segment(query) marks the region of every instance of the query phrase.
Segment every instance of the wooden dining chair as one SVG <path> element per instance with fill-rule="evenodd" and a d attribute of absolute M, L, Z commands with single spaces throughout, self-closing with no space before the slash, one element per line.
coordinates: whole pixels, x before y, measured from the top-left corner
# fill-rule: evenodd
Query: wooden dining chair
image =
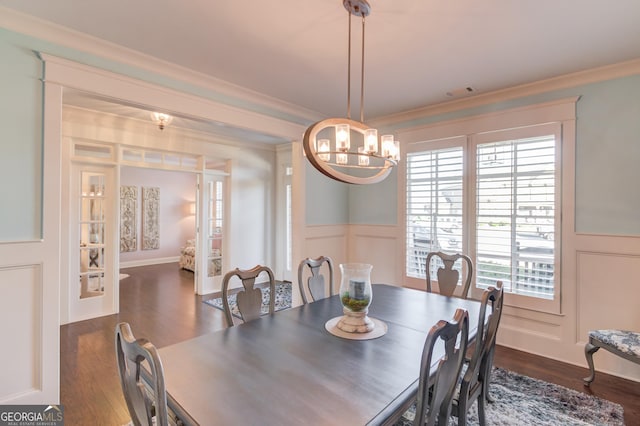
<path fill-rule="evenodd" d="M 447 254 L 443 252 L 431 252 L 427 254 L 426 263 L 426 277 L 427 291 L 432 293 L 431 262 L 435 262 L 439 260 L 442 264 L 437 271 L 437 278 L 439 293 L 448 296 L 455 296 L 455 293 L 458 288 L 458 283 L 460 280 L 460 274 L 458 270 L 454 268 L 455 263 L 460 259 L 463 263 L 463 272 L 466 273 L 466 278 L 462 281 L 463 285 L 458 297 L 465 299 L 467 298 L 472 280 L 474 270 L 472 261 L 467 255 L 459 253 L 453 254 Z"/>
<path fill-rule="evenodd" d="M 306 294 L 308 293 L 312 302 L 319 299 L 327 297 L 327 285 L 325 281 L 325 277 L 321 271 L 324 264 L 329 273 L 328 288 L 328 296 L 332 296 L 334 293 L 333 280 L 333 263 L 330 257 L 325 256 L 321 256 L 315 259 L 307 258 L 301 261 L 298 268 L 298 282 L 303 304 L 307 304 L 308 300 Z M 310 276 L 307 277 L 306 286 L 303 277 L 306 268 L 310 271 Z"/>
<path fill-rule="evenodd" d="M 233 316 L 228 298 L 229 296 L 229 285 L 232 278 L 236 277 L 241 280 L 242 286 L 236 294 L 236 299 L 238 311 L 242 321 L 247 322 L 259 318 L 262 314 L 262 305 L 263 295 L 261 286 L 256 287 L 256 278 L 263 272 L 267 274 L 268 278 L 268 287 L 270 292 L 268 313 L 272 315 L 275 311 L 275 300 L 276 296 L 274 275 L 269 267 L 258 265 L 248 270 L 241 270 L 237 268 L 225 274 L 222 286 L 222 295 L 223 309 L 228 326 L 234 326 Z"/>
<path fill-rule="evenodd" d="M 469 316 L 466 310 L 458 308 L 451 323 L 441 319 L 430 330 L 424 345 L 420 369 L 420 375 L 414 426 L 447 425 L 451 412 L 453 396 L 464 359 L 467 346 L 469 327 Z M 444 344 L 445 354 L 439 361 L 436 374 L 431 375 L 431 369 L 434 347 L 440 340 Z"/>
<path fill-rule="evenodd" d="M 461 379 L 459 388 L 452 405 L 452 414 L 458 418 L 458 426 L 466 425 L 468 411 L 475 400 L 477 402 L 479 425 L 484 426 L 486 422 L 486 401 L 490 400 L 489 391 L 497 334 L 502 312 L 504 291 L 503 293 L 502 281 L 498 281 L 496 287 L 490 287 L 483 292 L 479 316 L 478 327 L 473 353 L 467 364 L 467 368 Z M 487 315 L 487 309 L 491 310 Z"/>
<path fill-rule="evenodd" d="M 145 425 L 165 426 L 169 424 L 169 419 L 163 367 L 156 347 L 146 339 L 134 339 L 129 323 L 123 322 L 116 325 L 115 333 L 115 342 L 116 356 L 121 384 L 127 407 L 134 426 Z M 147 387 L 143 382 L 141 365 L 145 360 L 147 364 L 146 368 L 149 374 L 150 382 Z"/>

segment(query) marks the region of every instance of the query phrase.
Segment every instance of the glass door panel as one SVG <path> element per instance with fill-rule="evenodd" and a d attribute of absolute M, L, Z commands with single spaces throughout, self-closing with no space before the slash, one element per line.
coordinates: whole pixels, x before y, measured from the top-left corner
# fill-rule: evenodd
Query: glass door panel
<path fill-rule="evenodd" d="M 79 282 L 80 288 L 79 295 L 80 299 L 102 296 L 104 291 L 105 263 L 104 259 L 105 237 L 104 231 L 105 227 L 105 173 L 82 171 L 80 179 L 79 221 L 80 237 L 80 247 Z"/>
<path fill-rule="evenodd" d="M 206 294 L 220 290 L 225 267 L 224 258 L 225 220 L 224 213 L 225 209 L 224 202 L 224 176 L 204 173 L 200 187 L 198 200 L 201 205 L 198 208 L 199 215 L 198 248 L 198 263 L 197 284 L 196 293 L 201 294 Z"/>
<path fill-rule="evenodd" d="M 213 277 L 222 275 L 222 238 L 223 240 L 222 230 L 223 218 L 222 181 L 208 181 L 207 187 L 209 203 L 208 208 L 208 219 L 207 266 L 208 264 L 207 273 L 209 277 Z"/>

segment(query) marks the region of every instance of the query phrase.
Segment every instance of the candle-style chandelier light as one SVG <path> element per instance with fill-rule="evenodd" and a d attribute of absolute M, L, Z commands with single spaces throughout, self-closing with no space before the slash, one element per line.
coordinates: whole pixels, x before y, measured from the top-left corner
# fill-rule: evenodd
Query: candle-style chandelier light
<path fill-rule="evenodd" d="M 367 184 L 380 182 L 386 178 L 400 159 L 399 142 L 395 140 L 393 135 L 383 135 L 378 142 L 378 131 L 364 124 L 363 104 L 364 100 L 364 58 L 365 36 L 365 17 L 369 15 L 371 9 L 367 0 L 343 0 L 343 5 L 349 14 L 348 53 L 347 118 L 329 118 L 318 122 L 309 127 L 304 134 L 303 147 L 307 158 L 315 168 L 328 177 L 342 182 L 354 184 Z M 351 24 L 352 16 L 362 17 L 362 43 L 360 121 L 351 120 Z M 357 147 L 352 144 L 351 137 L 352 130 L 362 135 L 363 144 Z M 335 133 L 326 129 L 335 129 Z"/>

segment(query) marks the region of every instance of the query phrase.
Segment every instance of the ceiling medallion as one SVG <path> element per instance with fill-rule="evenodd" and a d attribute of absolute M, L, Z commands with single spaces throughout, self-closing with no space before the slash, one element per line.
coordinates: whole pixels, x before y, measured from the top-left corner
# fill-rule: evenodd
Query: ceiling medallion
<path fill-rule="evenodd" d="M 399 142 L 394 139 L 393 135 L 383 135 L 379 142 L 377 130 L 369 127 L 364 122 L 363 106 L 364 94 L 364 40 L 365 18 L 370 12 L 370 4 L 365 0 L 343 0 L 343 5 L 349 14 L 347 112 L 347 118 L 329 118 L 318 122 L 309 127 L 304 134 L 303 147 L 307 158 L 314 167 L 326 176 L 341 182 L 353 184 L 368 184 L 377 183 L 385 179 L 390 173 L 393 167 L 397 165 L 400 157 Z M 351 23 L 351 16 L 362 16 L 362 43 L 360 121 L 352 120 L 350 116 Z M 353 131 L 362 135 L 363 145 L 358 147 L 351 145 L 351 135 Z M 327 130 L 334 128 L 334 132 Z"/>

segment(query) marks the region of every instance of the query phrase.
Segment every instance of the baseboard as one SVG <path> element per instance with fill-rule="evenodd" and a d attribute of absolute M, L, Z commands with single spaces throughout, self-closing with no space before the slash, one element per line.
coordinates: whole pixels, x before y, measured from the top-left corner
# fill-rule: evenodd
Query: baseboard
<path fill-rule="evenodd" d="M 157 258 L 149 259 L 137 260 L 124 262 L 120 262 L 120 268 L 125 268 L 143 266 L 161 264 L 179 262 L 179 255 L 174 257 Z"/>

